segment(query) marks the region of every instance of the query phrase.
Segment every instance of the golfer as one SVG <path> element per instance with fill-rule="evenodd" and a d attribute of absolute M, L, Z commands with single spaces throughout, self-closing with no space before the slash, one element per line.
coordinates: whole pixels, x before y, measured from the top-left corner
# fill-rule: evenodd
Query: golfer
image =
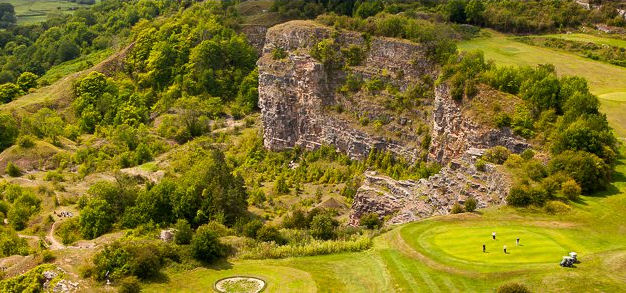
<path fill-rule="evenodd" d="M 519 246 L 520 238 L 518 238 L 520 237 L 516 238 L 516 246 Z"/>
<path fill-rule="evenodd" d="M 496 232 L 492 232 L 492 239 L 495 240 L 496 240 Z"/>
<path fill-rule="evenodd" d="M 486 246 L 484 243 L 482 246 L 483 253 L 487 252 L 486 251 Z"/>
<path fill-rule="evenodd" d="M 507 246 L 505 245 L 504 244 L 503 249 L 505 254 L 507 254 Z"/>

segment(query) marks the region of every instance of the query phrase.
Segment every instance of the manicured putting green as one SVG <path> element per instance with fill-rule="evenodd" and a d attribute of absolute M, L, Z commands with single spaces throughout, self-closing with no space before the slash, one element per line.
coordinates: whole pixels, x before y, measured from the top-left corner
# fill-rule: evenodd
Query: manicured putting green
<path fill-rule="evenodd" d="M 496 227 L 486 226 L 473 227 L 459 226 L 448 227 L 440 226 L 435 228 L 428 230 L 421 235 L 422 239 L 430 242 L 441 250 L 447 257 L 480 263 L 503 264 L 546 263 L 558 261 L 562 255 L 566 255 L 570 251 L 545 234 L 537 232 L 537 228 L 530 229 L 522 227 L 515 227 L 511 228 L 500 226 Z M 520 237 L 520 246 L 516 246 L 516 237 Z M 492 239 L 491 233 L 496 231 L 496 240 Z M 482 244 L 486 244 L 486 253 L 482 252 Z M 507 245 L 507 255 L 503 251 L 503 245 Z"/>

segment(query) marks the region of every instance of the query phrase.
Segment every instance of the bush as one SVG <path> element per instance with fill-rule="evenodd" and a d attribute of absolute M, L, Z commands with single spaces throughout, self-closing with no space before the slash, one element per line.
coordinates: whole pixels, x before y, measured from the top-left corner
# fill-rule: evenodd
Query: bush
<path fill-rule="evenodd" d="M 530 160 L 523 165 L 523 167 L 525 174 L 529 176 L 532 180 L 538 181 L 548 175 L 545 166 L 540 162 L 536 160 Z"/>
<path fill-rule="evenodd" d="M 43 250 L 41 253 L 42 257 L 42 261 L 46 263 L 52 262 L 55 258 L 54 254 L 49 250 Z"/>
<path fill-rule="evenodd" d="M 283 48 L 277 47 L 272 50 L 272 58 L 275 60 L 279 60 L 283 59 L 287 57 L 287 53 Z"/>
<path fill-rule="evenodd" d="M 212 262 L 217 259 L 225 255 L 225 249 L 224 245 L 220 242 L 216 233 L 208 228 L 206 225 L 203 225 L 198 228 L 191 242 L 192 251 L 192 255 L 197 259 L 206 262 Z"/>
<path fill-rule="evenodd" d="M 29 135 L 23 135 L 17 138 L 17 145 L 23 148 L 30 148 L 34 146 L 35 145 L 34 140 L 35 142 L 35 138 L 33 136 Z"/>
<path fill-rule="evenodd" d="M 264 226 L 260 228 L 259 228 L 256 234 L 256 238 L 260 241 L 267 242 L 274 242 L 280 245 L 282 245 L 286 243 L 286 241 L 282 236 L 277 228 L 272 226 Z"/>
<path fill-rule="evenodd" d="M 312 219 L 310 226 L 311 234 L 314 238 L 318 239 L 327 240 L 331 239 L 335 237 L 335 229 L 339 224 L 327 213 L 320 213 L 322 214 L 315 215 Z"/>
<path fill-rule="evenodd" d="M 121 280 L 120 283 L 118 290 L 119 293 L 137 293 L 141 292 L 141 287 L 138 278 L 134 276 L 130 276 Z"/>
<path fill-rule="evenodd" d="M 582 191 L 581 187 L 577 184 L 575 180 L 572 179 L 565 182 L 561 185 L 561 194 L 567 198 L 572 201 L 574 201 L 578 199 Z"/>
<path fill-rule="evenodd" d="M 244 225 L 242 228 L 242 234 L 247 237 L 252 238 L 256 238 L 257 236 L 257 232 L 263 227 L 263 223 L 259 220 L 252 220 Z"/>
<path fill-rule="evenodd" d="M 79 219 L 80 229 L 81 235 L 87 239 L 93 239 L 109 231 L 110 230 L 115 219 L 115 216 L 112 208 L 106 201 L 96 198 L 92 198 L 85 208 L 81 211 Z"/>
<path fill-rule="evenodd" d="M 382 226 L 382 222 L 378 214 L 374 213 L 367 213 L 363 215 L 362 215 L 360 219 L 360 225 L 363 226 L 367 227 L 368 229 L 372 229 L 379 228 Z"/>
<path fill-rule="evenodd" d="M 477 170 L 482 172 L 486 171 L 486 163 L 485 161 L 481 159 L 477 159 L 475 163 L 475 166 Z"/>
<path fill-rule="evenodd" d="M 523 159 L 525 160 L 529 160 L 533 158 L 535 154 L 535 152 L 534 151 L 530 149 L 526 149 L 520 154 Z"/>
<path fill-rule="evenodd" d="M 9 176 L 14 177 L 18 177 L 22 175 L 22 171 L 20 170 L 18 166 L 16 166 L 13 162 L 9 162 L 6 167 L 5 171 Z"/>
<path fill-rule="evenodd" d="M 175 225 L 176 232 L 174 235 L 174 242 L 179 245 L 189 244 L 190 243 L 193 236 L 193 232 L 189 223 L 184 219 L 179 219 Z"/>
<path fill-rule="evenodd" d="M 457 202 L 452 206 L 451 211 L 452 214 L 457 214 L 462 213 L 464 212 L 464 208 Z"/>
<path fill-rule="evenodd" d="M 498 287 L 497 292 L 498 293 L 530 293 L 531 291 L 525 286 L 521 284 L 517 283 L 507 283 Z"/>
<path fill-rule="evenodd" d="M 496 164 L 503 164 L 508 158 L 510 154 L 510 152 L 506 147 L 500 146 L 496 146 L 486 151 L 484 155 L 483 154 L 483 159 L 489 162 Z"/>
<path fill-rule="evenodd" d="M 304 229 L 308 228 L 309 224 L 309 223 L 305 214 L 302 210 L 298 209 L 294 211 L 293 210 L 292 214 L 285 217 L 282 223 L 283 227 L 290 229 Z"/>
<path fill-rule="evenodd" d="M 465 210 L 468 212 L 472 212 L 476 210 L 478 202 L 477 201 L 474 197 L 469 197 L 465 202 L 464 207 L 465 205 Z"/>
<path fill-rule="evenodd" d="M 569 206 L 562 202 L 558 201 L 550 201 L 546 204 L 545 208 L 546 212 L 550 214 L 563 214 L 568 212 L 572 209 Z"/>

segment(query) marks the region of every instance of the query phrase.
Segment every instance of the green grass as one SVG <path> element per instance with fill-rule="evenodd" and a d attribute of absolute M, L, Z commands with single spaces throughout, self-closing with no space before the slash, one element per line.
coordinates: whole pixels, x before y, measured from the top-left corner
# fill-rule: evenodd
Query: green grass
<path fill-rule="evenodd" d="M 49 15 L 54 14 L 71 13 L 75 8 L 89 6 L 89 5 L 78 4 L 63 0 L 0 0 L 0 3 L 9 3 L 14 6 L 19 26 L 20 25 L 25 25 L 37 23 L 45 21 Z"/>
<path fill-rule="evenodd" d="M 573 33 L 571 34 L 558 34 L 542 35 L 542 37 L 551 37 L 574 41 L 585 42 L 589 42 L 601 45 L 608 45 L 618 47 L 626 48 L 626 40 L 618 39 L 611 38 L 588 34 L 580 33 Z"/>
<path fill-rule="evenodd" d="M 436 217 L 398 227 L 374 239 L 374 248 L 364 252 L 270 260 L 241 261 L 235 260 L 208 268 L 201 268 L 188 272 L 170 271 L 166 282 L 145 285 L 145 292 L 183 292 L 208 291 L 219 278 L 236 275 L 247 275 L 261 278 L 267 281 L 267 292 L 490 292 L 503 283 L 512 281 L 521 282 L 539 292 L 620 292 L 626 281 L 626 225 L 622 215 L 626 209 L 626 158 L 621 158 L 613 183 L 607 191 L 593 196 L 583 196 L 580 202 L 573 204 L 571 212 L 561 215 L 548 215 L 540 211 L 504 207 L 487 209 L 475 214 L 465 214 Z M 577 251 L 582 262 L 575 268 L 561 268 L 558 264 L 562 256 L 571 251 Z M 487 243 L 488 254 L 482 254 L 482 243 Z M 506 255 L 501 250 L 505 243 L 511 253 Z M 497 231 L 497 241 L 491 240 L 491 231 Z M 515 239 L 519 235 L 522 246 L 515 247 Z"/>
<path fill-rule="evenodd" d="M 73 60 L 68 61 L 54 66 L 49 69 L 44 75 L 39 78 L 39 83 L 51 84 L 63 77 L 76 72 L 87 69 L 100 62 L 108 57 L 114 53 L 113 49 L 106 49 L 104 50 L 97 51 L 90 54 L 81 56 Z"/>
<path fill-rule="evenodd" d="M 626 137 L 626 125 L 624 115 L 626 111 L 626 68 L 588 59 L 569 53 L 552 49 L 533 46 L 514 41 L 511 37 L 491 30 L 487 30 L 489 36 L 466 41 L 459 44 L 460 50 L 482 50 L 485 54 L 486 59 L 492 59 L 496 64 L 507 65 L 530 66 L 549 63 L 555 65 L 559 74 L 564 75 L 575 75 L 584 77 L 588 80 L 591 91 L 601 99 L 602 109 L 607 115 L 609 121 L 619 137 Z M 585 38 L 617 44 L 622 44 L 626 41 L 598 37 L 590 35 L 574 34 L 580 38 Z M 558 35 L 565 38 L 571 35 Z"/>

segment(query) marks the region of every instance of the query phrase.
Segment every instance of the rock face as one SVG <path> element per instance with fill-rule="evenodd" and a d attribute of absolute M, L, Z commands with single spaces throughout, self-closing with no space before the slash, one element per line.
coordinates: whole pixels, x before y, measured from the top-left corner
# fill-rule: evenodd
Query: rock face
<path fill-rule="evenodd" d="M 483 149 L 491 148 L 495 146 L 504 146 L 515 153 L 519 153 L 528 148 L 530 144 L 513 134 L 509 128 L 500 128 L 496 129 L 484 126 L 463 115 L 463 109 L 459 102 L 454 101 L 450 96 L 449 89 L 446 85 L 440 85 L 435 90 L 435 96 L 433 106 L 432 124 L 433 122 L 432 133 L 433 140 L 430 148 L 429 155 L 431 159 L 443 164 L 447 163 L 451 160 L 463 156 L 470 148 Z"/>
<path fill-rule="evenodd" d="M 474 148 L 461 157 L 450 161 L 449 166 L 443 167 L 439 173 L 428 178 L 417 181 L 409 180 L 398 181 L 372 172 L 366 172 L 363 184 L 358 190 L 352 207 L 353 212 L 350 216 L 350 225 L 358 225 L 362 215 L 366 213 L 374 213 L 387 218 L 386 224 L 399 224 L 413 221 L 430 216 L 448 214 L 455 203 L 463 204 L 468 198 L 473 197 L 478 201 L 477 208 L 482 208 L 503 203 L 509 188 L 510 183 L 504 172 L 499 171 L 497 166 L 487 164 L 484 171 L 478 171 L 475 165 L 476 159 Z"/>
<path fill-rule="evenodd" d="M 425 151 L 413 142 L 420 140 L 418 135 L 399 136 L 395 137 L 384 131 L 377 132 L 356 125 L 355 120 L 330 110 L 332 106 L 340 105 L 347 107 L 346 111 L 359 115 L 366 113 L 374 120 L 385 113 L 381 105 L 357 98 L 359 94 L 349 100 L 337 93 L 346 79 L 346 72 L 329 68 L 309 54 L 311 48 L 318 42 L 331 36 L 331 29 L 311 22 L 296 21 L 275 26 L 268 30 L 263 55 L 258 61 L 259 71 L 259 105 L 261 109 L 264 132 L 264 145 L 271 150 L 280 150 L 299 146 L 311 149 L 325 144 L 331 145 L 355 158 L 363 158 L 373 149 L 385 150 L 409 158 L 417 158 Z M 342 49 L 351 45 L 368 47 L 361 65 L 350 68 L 353 74 L 368 80 L 385 72 L 389 75 L 389 82 L 402 91 L 425 75 L 435 76 L 434 64 L 427 59 L 420 45 L 400 40 L 380 38 L 372 38 L 368 43 L 359 33 L 345 32 L 333 37 Z M 275 48 L 281 48 L 287 52 L 288 56 L 281 60 L 275 60 L 272 53 Z M 390 127 L 401 129 L 407 120 L 417 120 L 417 118 L 396 120 Z M 421 113 L 409 113 L 414 116 Z"/>
<path fill-rule="evenodd" d="M 467 106 L 452 99 L 445 83 L 433 88 L 432 81 L 438 77 L 438 66 L 428 58 L 426 51 L 421 45 L 402 40 L 383 38 L 367 39 L 355 32 L 338 32 L 312 22 L 293 21 L 270 28 L 267 32 L 262 55 L 258 62 L 259 72 L 259 105 L 261 109 L 265 148 L 281 150 L 298 146 L 311 149 L 324 145 L 332 145 L 353 158 L 365 158 L 372 149 L 390 152 L 413 161 L 427 158 L 444 166 L 439 174 L 417 181 L 399 181 L 367 171 L 363 184 L 356 193 L 349 222 L 356 226 L 363 214 L 372 212 L 387 217 L 390 224 L 403 223 L 434 215 L 447 214 L 455 203 L 463 203 L 469 197 L 477 198 L 479 207 L 503 203 L 510 184 L 504 171 L 488 164 L 485 171 L 478 171 L 474 163 L 486 148 L 501 145 L 519 153 L 528 147 L 528 143 L 514 135 L 510 129 L 495 129 L 476 122 L 463 111 Z M 409 107 L 390 110 L 389 103 L 398 97 L 388 90 L 376 91 L 359 89 L 347 94 L 343 88 L 349 76 L 367 80 L 381 79 L 390 88 L 402 93 L 417 85 L 430 87 L 430 95 L 419 96 L 419 101 Z M 361 64 L 338 69 L 330 67 L 311 56 L 311 48 L 321 41 L 330 37 L 339 48 L 359 47 L 366 48 Z M 367 126 L 362 120 L 386 121 L 377 130 Z M 277 60 L 273 53 L 279 47 L 287 56 Z"/>

